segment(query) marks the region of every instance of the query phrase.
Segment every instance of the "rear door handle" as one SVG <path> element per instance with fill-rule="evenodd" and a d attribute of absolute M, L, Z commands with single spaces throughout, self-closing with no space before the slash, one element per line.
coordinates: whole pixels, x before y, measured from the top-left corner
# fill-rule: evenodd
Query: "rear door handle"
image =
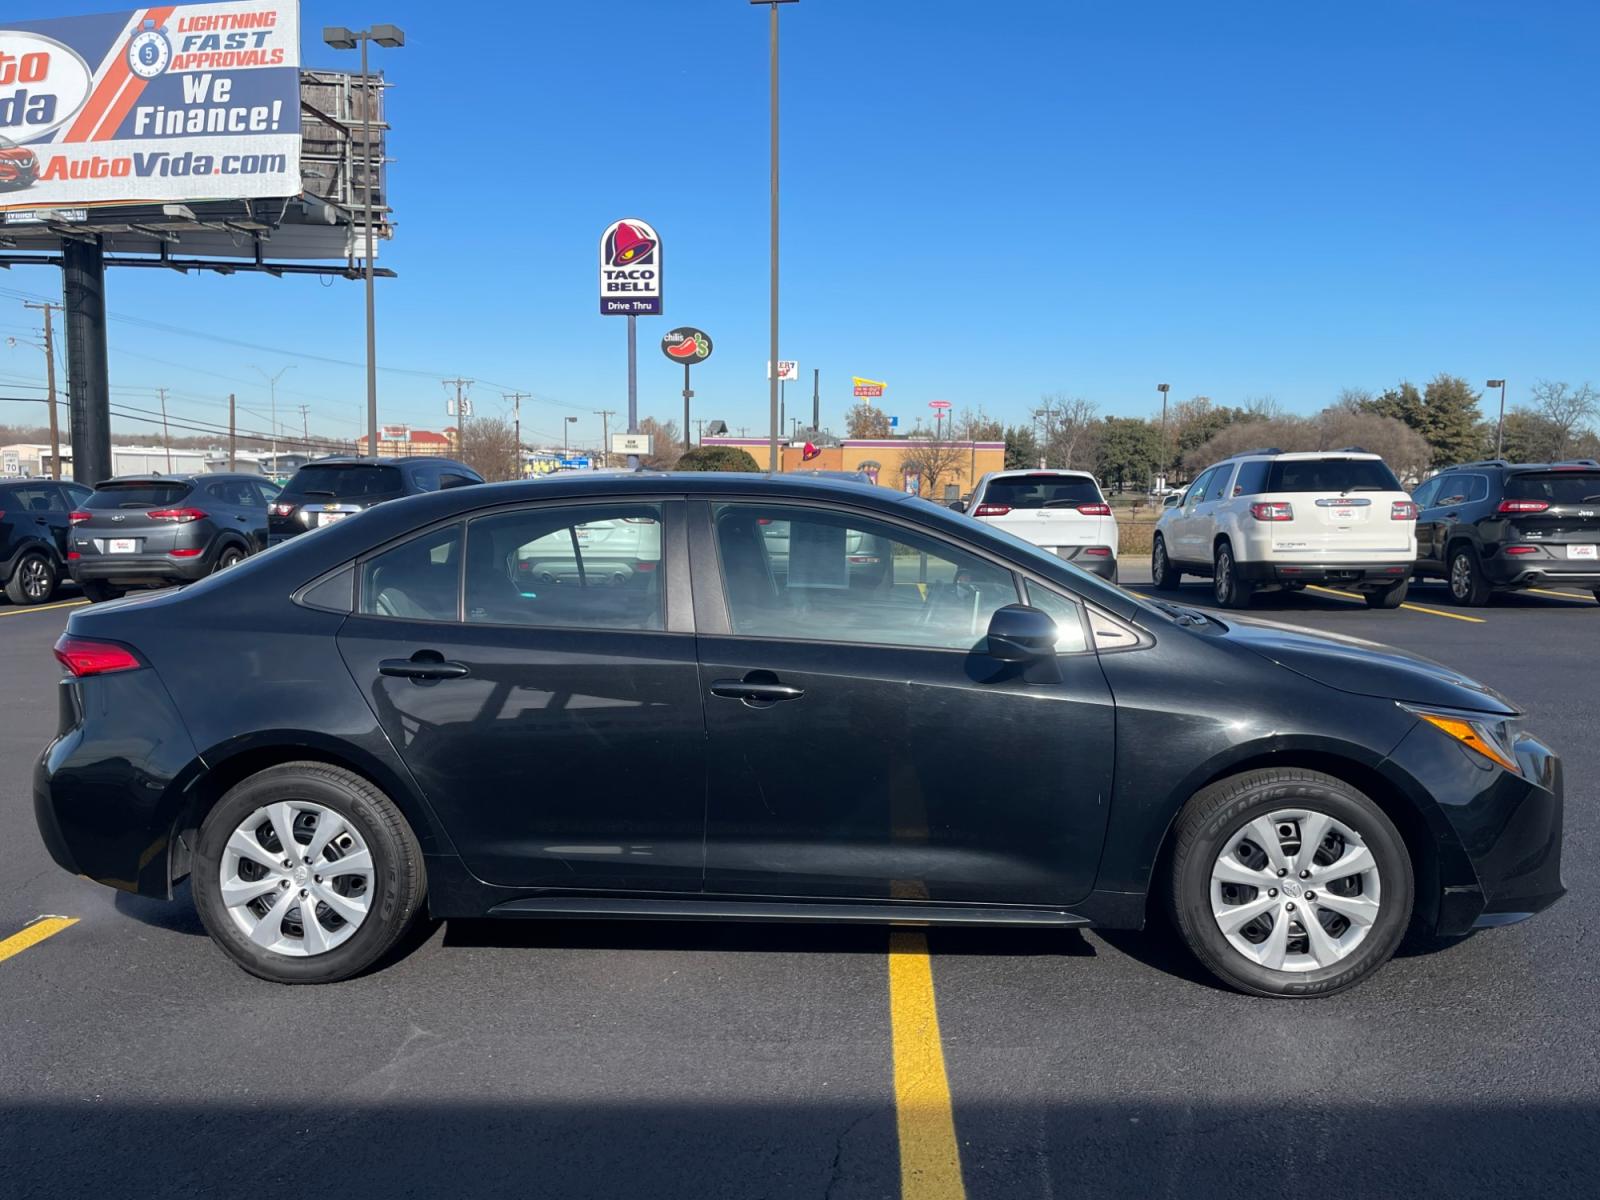
<path fill-rule="evenodd" d="M 470 674 L 470 670 L 465 664 L 444 660 L 434 652 L 420 652 L 417 656 L 407 659 L 386 659 L 379 662 L 379 670 L 382 675 L 419 680 L 432 680 L 462 678 Z"/>
<path fill-rule="evenodd" d="M 713 695 L 724 698 L 738 699 L 748 704 L 768 704 L 801 698 L 805 694 L 803 689 L 774 681 L 723 679 L 712 682 L 710 690 Z"/>

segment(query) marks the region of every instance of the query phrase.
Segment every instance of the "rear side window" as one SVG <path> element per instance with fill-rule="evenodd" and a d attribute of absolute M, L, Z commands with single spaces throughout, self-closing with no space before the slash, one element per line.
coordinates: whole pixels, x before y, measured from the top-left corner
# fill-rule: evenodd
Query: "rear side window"
<path fill-rule="evenodd" d="M 1506 499 L 1542 500 L 1554 505 L 1600 504 L 1600 471 L 1552 471 L 1547 472 L 1516 474 L 1507 477 L 1504 494 Z"/>
<path fill-rule="evenodd" d="M 419 464 L 412 467 L 412 478 L 415 486 L 422 491 L 436 491 L 440 489 L 438 466 L 431 464 Z"/>
<path fill-rule="evenodd" d="M 1088 478 L 1041 473 L 994 479 L 988 484 L 982 503 L 1002 505 L 1015 509 L 1037 509 L 1053 507 L 1072 507 L 1084 503 L 1100 503 L 1103 499 L 1097 485 Z"/>
<path fill-rule="evenodd" d="M 18 510 L 39 513 L 61 509 L 62 505 L 53 488 L 43 487 L 23 487 L 14 489 L 7 493 L 0 493 L 0 509 L 13 508 Z"/>
<path fill-rule="evenodd" d="M 366 561 L 362 566 L 360 612 L 370 615 L 412 620 L 455 621 L 459 616 L 461 526 L 453 525 L 421 534 Z"/>
<path fill-rule="evenodd" d="M 209 482 L 205 486 L 205 495 L 222 503 L 238 507 L 263 507 L 262 500 L 249 480 L 229 479 Z"/>
<path fill-rule="evenodd" d="M 440 477 L 440 489 L 448 489 L 475 484 L 481 481 L 459 473 L 451 472 L 443 472 Z"/>
<path fill-rule="evenodd" d="M 85 508 L 92 510 L 121 509 L 148 509 L 174 504 L 188 497 L 193 489 L 189 483 L 178 481 L 155 481 L 124 484 L 110 483 L 98 487 L 85 503 Z"/>
<path fill-rule="evenodd" d="M 1304 460 L 1279 460 L 1271 463 L 1266 491 L 1270 493 L 1321 492 L 1402 491 L 1398 481 L 1385 463 L 1376 459 L 1328 458 Z"/>
<path fill-rule="evenodd" d="M 396 494 L 403 490 L 401 471 L 394 466 L 366 464 L 352 465 L 322 464 L 302 467 L 283 489 L 282 496 L 296 498 L 353 499 Z"/>
<path fill-rule="evenodd" d="M 1240 467 L 1238 475 L 1232 490 L 1232 495 L 1236 497 L 1261 494 L 1266 488 L 1270 464 L 1262 460 L 1244 462 Z"/>

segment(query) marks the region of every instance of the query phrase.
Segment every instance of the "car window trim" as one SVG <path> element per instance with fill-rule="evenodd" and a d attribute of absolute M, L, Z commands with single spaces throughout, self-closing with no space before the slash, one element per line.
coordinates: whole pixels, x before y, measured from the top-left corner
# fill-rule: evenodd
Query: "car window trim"
<path fill-rule="evenodd" d="M 1015 603 L 1023 603 L 1022 575 L 1014 564 L 967 542 L 956 542 L 913 521 L 853 505 L 806 498 L 767 497 L 736 491 L 698 495 L 690 503 L 701 510 L 692 516 L 691 551 L 695 552 L 693 562 L 697 622 L 704 616 L 701 634 L 750 641 L 781 641 L 788 643 L 971 655 L 974 650 L 880 641 L 841 641 L 834 639 L 737 633 L 732 628 L 712 510 L 717 503 L 743 503 L 748 505 L 810 508 L 832 514 L 847 514 L 909 531 L 935 543 L 956 545 L 965 553 L 1007 573 L 1011 579 Z M 701 593 L 710 587 L 715 593 L 702 602 Z M 1078 597 L 1080 607 L 1086 602 Z"/>
<path fill-rule="evenodd" d="M 1072 605 L 1077 611 L 1081 630 L 1083 635 L 1084 646 L 1082 650 L 1065 652 L 1056 651 L 1056 657 L 1076 657 L 1096 653 L 1093 631 L 1088 618 L 1088 605 L 1082 599 L 1065 594 L 1057 588 L 1048 586 L 1044 581 L 1023 577 L 1022 603 L 1030 607 L 1034 607 L 1032 594 L 1034 587 Z"/>

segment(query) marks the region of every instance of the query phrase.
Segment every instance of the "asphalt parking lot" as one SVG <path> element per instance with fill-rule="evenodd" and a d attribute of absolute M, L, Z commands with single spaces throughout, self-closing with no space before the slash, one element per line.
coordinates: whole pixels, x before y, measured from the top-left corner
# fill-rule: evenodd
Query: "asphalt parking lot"
<path fill-rule="evenodd" d="M 1334 591 L 1262 597 L 1256 616 L 1398 644 L 1476 675 L 1517 701 L 1567 766 L 1566 900 L 1537 920 L 1444 945 L 1413 947 L 1356 991 L 1309 1004 L 1250 999 L 1217 989 L 1163 936 L 955 931 L 932 934 L 647 924 L 458 922 L 422 930 L 388 968 L 336 987 L 283 989 L 245 976 L 209 945 L 190 906 L 139 901 L 64 874 L 48 860 L 34 827 L 28 781 L 32 761 L 55 727 L 51 647 L 71 608 L 0 609 L 0 1122 L 0 1195 L 149 1196 L 250 1192 L 362 1196 L 673 1197 L 1000 1197 L 1260 1195 L 1593 1195 L 1593 1147 L 1600 1136 L 1600 966 L 1594 912 L 1600 748 L 1594 732 L 1600 608 L 1588 594 L 1520 595 L 1474 611 L 1452 608 L 1438 587 L 1416 587 L 1407 609 L 1377 613 Z M 1191 582 L 1179 598 L 1205 606 L 1209 585 Z M 1123 583 L 1139 591 L 1148 572 L 1128 563 Z"/>

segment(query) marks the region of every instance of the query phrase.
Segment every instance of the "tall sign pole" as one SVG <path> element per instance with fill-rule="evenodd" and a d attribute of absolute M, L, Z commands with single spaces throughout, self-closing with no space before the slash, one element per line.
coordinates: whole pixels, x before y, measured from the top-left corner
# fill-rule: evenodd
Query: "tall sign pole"
<path fill-rule="evenodd" d="M 776 365 L 779 353 L 779 4 L 796 0 L 751 0 L 752 3 L 770 2 L 769 40 L 770 44 L 770 332 L 769 363 Z M 769 471 L 775 475 L 778 470 L 778 437 L 781 424 L 779 392 L 780 384 L 774 368 L 769 385 Z"/>
<path fill-rule="evenodd" d="M 684 369 L 683 401 L 684 405 L 683 445 L 685 450 L 691 448 L 690 429 L 691 413 L 690 402 L 694 394 L 691 385 L 690 368 L 708 358 L 712 351 L 712 341 L 708 335 L 695 327 L 681 327 L 671 331 L 662 338 L 661 349 L 667 358 L 682 365 Z"/>
<path fill-rule="evenodd" d="M 820 404 L 819 391 L 820 369 L 814 367 L 813 406 L 813 416 L 812 428 L 815 432 L 820 430 Z"/>
<path fill-rule="evenodd" d="M 600 243 L 600 310 L 603 315 L 625 315 L 628 319 L 628 434 L 638 434 L 637 391 L 637 317 L 641 315 L 660 315 L 663 311 L 662 278 L 663 253 L 659 236 L 651 225 L 635 217 L 614 222 L 603 232 Z M 628 453 L 628 466 L 634 470 L 640 465 L 638 453 Z"/>

